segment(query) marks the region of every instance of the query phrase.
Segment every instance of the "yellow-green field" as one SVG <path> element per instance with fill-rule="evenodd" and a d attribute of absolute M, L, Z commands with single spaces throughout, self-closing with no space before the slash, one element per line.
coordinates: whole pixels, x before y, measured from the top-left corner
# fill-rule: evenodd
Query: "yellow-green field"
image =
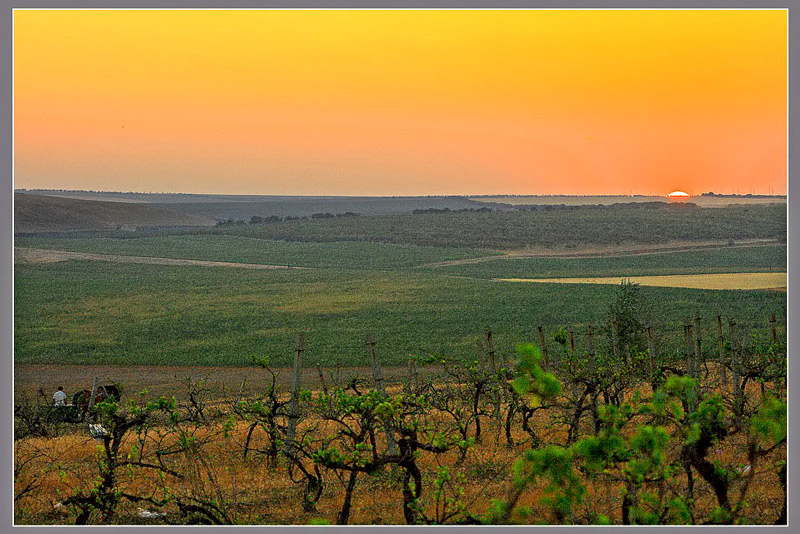
<path fill-rule="evenodd" d="M 783 288 L 787 286 L 787 272 L 762 272 L 759 273 L 688 274 L 684 275 L 646 276 L 623 277 L 625 279 L 646 286 L 722 290 L 755 290 L 762 289 Z M 572 284 L 619 284 L 622 277 L 591 277 L 589 278 L 557 278 L 535 279 L 511 278 L 499 278 L 494 280 L 506 282 L 526 282 Z"/>

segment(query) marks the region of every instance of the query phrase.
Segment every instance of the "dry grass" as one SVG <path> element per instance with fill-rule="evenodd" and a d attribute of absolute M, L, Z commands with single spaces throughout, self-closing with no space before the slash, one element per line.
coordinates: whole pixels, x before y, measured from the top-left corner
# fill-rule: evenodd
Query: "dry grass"
<path fill-rule="evenodd" d="M 196 429 L 195 437 L 206 442 L 201 456 L 181 458 L 175 463 L 179 471 L 195 474 L 183 480 L 167 476 L 163 482 L 149 469 L 121 475 L 120 488 L 142 495 L 157 494 L 167 485 L 176 491 L 216 495 L 229 509 L 236 522 L 242 524 L 306 524 L 318 518 L 334 522 L 342 503 L 346 479 L 325 471 L 325 488 L 314 512 L 305 512 L 301 506 L 303 483 L 292 482 L 284 465 L 270 466 L 264 454 L 252 453 L 245 459 L 242 454 L 248 423 L 239 421 L 226 435 L 222 429 L 225 420 L 218 420 Z M 70 434 L 49 439 L 27 438 L 16 442 L 15 457 L 18 463 L 27 458 L 34 458 L 15 481 L 17 488 L 23 487 L 32 477 L 40 477 L 41 487 L 17 504 L 15 514 L 18 524 L 57 524 L 75 520 L 65 508 L 55 506 L 78 488 L 89 489 L 97 474 L 97 463 L 101 454 L 98 443 L 82 434 Z M 483 439 L 469 452 L 465 462 L 455 469 L 457 451 L 439 455 L 423 453 L 419 460 L 424 482 L 423 507 L 429 515 L 433 513 L 432 482 L 440 465 L 450 466 L 465 476 L 463 502 L 472 513 L 487 513 L 492 498 L 503 498 L 509 494 L 512 464 L 529 445 L 529 437 L 516 425 L 513 434 L 516 445 L 508 448 L 500 426 L 485 417 Z M 401 485 L 397 477 L 388 469 L 374 476 L 360 475 L 354 498 L 350 524 L 403 524 Z M 775 463 L 785 459 L 785 453 L 776 453 L 759 465 L 743 516 L 746 523 L 771 523 L 777 516 L 783 501 Z M 601 480 L 582 479 L 587 486 L 586 499 L 575 511 L 580 518 L 603 513 L 616 523 L 621 522 L 621 485 Z M 747 463 L 745 432 L 728 438 L 715 447 L 710 458 L 729 466 Z M 540 502 L 544 489 L 544 482 L 528 487 L 519 504 L 531 507 L 535 522 L 551 523 L 555 520 L 549 509 Z M 552 414 L 540 410 L 531 421 L 545 443 L 563 443 L 566 435 L 563 426 L 550 424 Z M 711 488 L 698 478 L 695 491 L 697 515 L 706 515 L 717 505 Z M 310 414 L 299 427 L 299 433 L 313 428 L 316 436 L 329 435 L 333 426 Z M 148 523 L 137 515 L 138 505 L 124 502 L 119 509 L 116 521 L 120 523 Z M 265 450 L 269 439 L 264 431 L 256 430 L 250 447 Z M 431 420 L 444 420 L 447 416 L 435 412 L 428 415 Z M 133 440 L 129 439 L 122 446 L 123 453 L 130 451 Z M 164 510 L 177 521 L 177 510 L 168 507 Z M 734 485 L 732 497 L 736 503 L 740 486 Z M 583 422 L 585 435 L 590 431 L 588 416 Z M 747 394 L 757 396 L 759 391 L 754 384 Z M 157 433 L 161 429 L 157 427 L 149 432 Z M 75 429 L 83 433 L 83 425 Z M 686 483 L 678 477 L 678 484 Z"/>
<path fill-rule="evenodd" d="M 622 278 L 644 286 L 723 290 L 751 290 L 770 289 L 786 287 L 787 283 L 787 273 L 764 272 L 762 273 L 734 273 L 650 276 L 616 277 L 570 278 L 528 279 L 514 278 L 495 279 L 504 282 L 525 282 L 571 284 L 607 284 L 618 285 Z"/>

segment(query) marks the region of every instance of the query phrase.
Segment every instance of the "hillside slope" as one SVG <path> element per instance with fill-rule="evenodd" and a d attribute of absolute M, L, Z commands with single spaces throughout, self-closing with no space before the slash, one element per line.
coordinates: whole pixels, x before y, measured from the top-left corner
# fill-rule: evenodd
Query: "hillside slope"
<path fill-rule="evenodd" d="M 148 205 L 124 202 L 94 201 L 15 193 L 15 210 L 14 227 L 15 233 L 72 231 L 77 230 L 106 230 L 120 228 L 167 226 L 214 226 L 215 220 L 206 217 L 188 214 L 178 213 L 162 208 L 153 207 Z"/>

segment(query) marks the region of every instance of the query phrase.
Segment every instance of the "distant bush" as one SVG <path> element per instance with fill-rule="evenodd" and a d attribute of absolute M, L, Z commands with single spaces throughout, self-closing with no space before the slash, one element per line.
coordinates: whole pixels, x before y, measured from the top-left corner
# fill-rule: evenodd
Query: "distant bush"
<path fill-rule="evenodd" d="M 495 211 L 491 208 L 487 207 L 476 208 L 472 208 L 452 209 L 446 207 L 440 209 L 436 208 L 416 209 L 411 212 L 414 214 L 429 214 L 433 213 L 437 214 L 442 213 L 455 213 L 476 212 L 483 213 Z"/>

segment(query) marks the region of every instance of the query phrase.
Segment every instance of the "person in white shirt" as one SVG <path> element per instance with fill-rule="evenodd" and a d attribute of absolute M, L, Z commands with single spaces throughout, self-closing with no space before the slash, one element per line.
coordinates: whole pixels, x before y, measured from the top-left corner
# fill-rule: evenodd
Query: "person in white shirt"
<path fill-rule="evenodd" d="M 67 397 L 63 390 L 63 386 L 58 386 L 58 390 L 54 393 L 53 397 L 53 401 L 55 406 L 65 406 L 65 402 Z"/>

